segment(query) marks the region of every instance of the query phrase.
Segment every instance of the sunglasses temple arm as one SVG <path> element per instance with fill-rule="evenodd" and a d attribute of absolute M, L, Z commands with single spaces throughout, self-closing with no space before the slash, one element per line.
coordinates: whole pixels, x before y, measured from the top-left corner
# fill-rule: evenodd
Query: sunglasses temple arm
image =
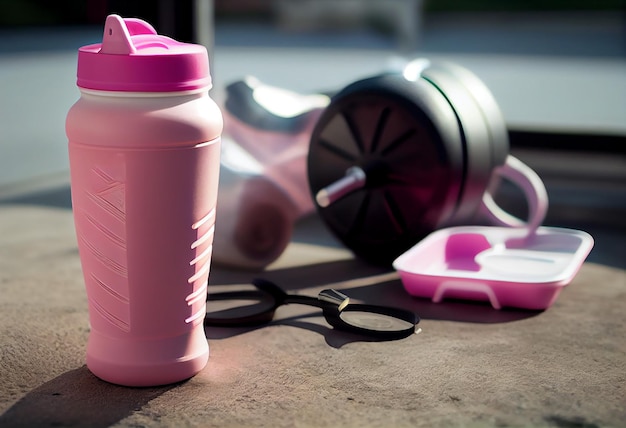
<path fill-rule="evenodd" d="M 299 304 L 317 307 L 322 309 L 324 305 L 317 297 L 313 297 L 301 295 L 296 295 L 290 294 L 285 296 L 284 301 L 285 304 Z"/>
<path fill-rule="evenodd" d="M 261 278 L 257 278 L 252 281 L 253 285 L 259 289 L 272 295 L 276 300 L 278 304 L 301 304 L 318 307 L 323 309 L 332 306 L 337 307 L 338 311 L 342 311 L 350 302 L 349 297 L 339 291 L 332 289 L 326 289 L 319 293 L 318 298 L 292 294 L 287 294 L 282 288 L 270 281 Z"/>
<path fill-rule="evenodd" d="M 329 303 L 337 307 L 338 311 L 342 311 L 350 302 L 350 298 L 344 294 L 336 290 L 332 289 L 326 289 L 319 293 L 318 298 L 320 301 Z"/>
<path fill-rule="evenodd" d="M 314 297 L 298 295 L 286 295 L 285 298 L 284 303 L 288 304 L 292 303 L 313 306 L 324 309 L 330 307 L 335 307 L 340 313 L 350 302 L 349 297 L 340 292 L 333 289 L 326 289 L 319 293 L 318 297 Z"/>

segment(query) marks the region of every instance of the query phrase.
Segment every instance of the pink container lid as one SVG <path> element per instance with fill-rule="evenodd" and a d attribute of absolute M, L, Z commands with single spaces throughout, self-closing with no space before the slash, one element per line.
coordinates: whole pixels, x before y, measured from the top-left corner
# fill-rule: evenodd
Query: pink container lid
<path fill-rule="evenodd" d="M 204 46 L 179 42 L 165 36 L 159 35 L 150 24 L 139 19 L 130 18 L 124 19 L 117 15 L 109 15 L 106 19 L 102 43 L 84 46 L 79 49 L 78 60 L 77 85 L 82 88 L 109 91 L 134 92 L 177 92 L 211 87 L 211 81 L 207 49 Z"/>

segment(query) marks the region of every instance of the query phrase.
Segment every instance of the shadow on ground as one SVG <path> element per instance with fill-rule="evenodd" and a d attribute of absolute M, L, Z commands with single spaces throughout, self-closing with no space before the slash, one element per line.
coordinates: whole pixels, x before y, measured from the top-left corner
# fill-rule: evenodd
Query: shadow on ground
<path fill-rule="evenodd" d="M 27 394 L 0 416 L 0 426 L 5 427 L 89 427 L 93 428 L 108 427 L 129 416 L 134 412 L 139 410 L 150 401 L 176 386 L 176 384 L 162 387 L 138 388 L 131 388 L 114 385 L 98 379 L 88 370 L 85 365 L 77 369 L 69 371 L 45 383 Z"/>

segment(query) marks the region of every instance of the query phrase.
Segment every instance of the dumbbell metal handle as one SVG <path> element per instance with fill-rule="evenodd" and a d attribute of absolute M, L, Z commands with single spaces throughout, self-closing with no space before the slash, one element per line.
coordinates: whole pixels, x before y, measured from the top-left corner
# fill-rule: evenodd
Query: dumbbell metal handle
<path fill-rule="evenodd" d="M 350 193 L 365 186 L 367 179 L 365 171 L 361 168 L 357 166 L 349 168 L 346 172 L 345 176 L 318 191 L 315 197 L 317 204 L 324 208 L 329 206 Z"/>

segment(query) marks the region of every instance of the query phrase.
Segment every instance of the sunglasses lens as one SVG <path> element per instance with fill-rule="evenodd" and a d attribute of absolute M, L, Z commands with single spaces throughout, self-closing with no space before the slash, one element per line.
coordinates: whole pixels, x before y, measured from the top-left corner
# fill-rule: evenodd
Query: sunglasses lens
<path fill-rule="evenodd" d="M 356 310 L 358 311 L 344 311 L 340 313 L 340 317 L 345 323 L 358 328 L 376 331 L 389 332 L 402 331 L 413 328 L 415 324 L 392 316 L 376 313 Z"/>

